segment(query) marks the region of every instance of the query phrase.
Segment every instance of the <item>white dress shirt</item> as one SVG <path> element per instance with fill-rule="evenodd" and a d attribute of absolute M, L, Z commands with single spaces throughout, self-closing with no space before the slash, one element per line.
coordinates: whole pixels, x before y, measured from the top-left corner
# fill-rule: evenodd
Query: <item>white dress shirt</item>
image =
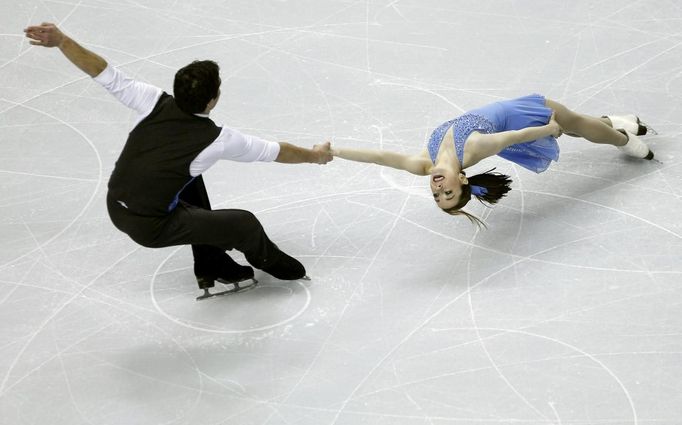
<path fill-rule="evenodd" d="M 262 161 L 267 162 L 276 160 L 281 146 L 278 143 L 264 140 L 255 136 L 247 135 L 233 129 L 222 126 L 221 131 L 216 140 L 198 154 L 190 165 L 189 174 L 194 177 L 200 175 L 219 160 L 224 159 L 242 162 Z M 137 112 L 135 127 L 152 111 L 164 90 L 152 85 L 131 79 L 114 67 L 108 64 L 104 71 L 93 78 L 122 103 Z M 196 116 L 207 117 L 204 113 Z"/>

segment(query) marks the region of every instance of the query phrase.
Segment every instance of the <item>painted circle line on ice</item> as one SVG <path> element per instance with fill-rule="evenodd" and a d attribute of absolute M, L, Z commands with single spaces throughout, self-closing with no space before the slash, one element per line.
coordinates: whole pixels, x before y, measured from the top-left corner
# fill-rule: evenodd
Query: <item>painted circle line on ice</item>
<path fill-rule="evenodd" d="M 172 256 L 179 251 L 183 247 L 179 247 L 171 252 L 159 265 L 152 276 L 150 283 L 150 294 L 152 302 L 156 310 L 162 315 L 173 322 L 181 326 L 192 329 L 211 333 L 226 334 L 238 334 L 263 331 L 277 328 L 294 320 L 306 311 L 311 301 L 311 294 L 308 288 L 299 281 L 294 281 L 305 290 L 306 298 L 304 305 L 292 315 L 275 323 L 246 329 L 213 329 L 192 324 L 182 319 L 172 315 L 165 311 L 157 301 L 155 293 L 155 283 L 160 271 Z M 229 296 L 240 296 L 238 294 Z"/>

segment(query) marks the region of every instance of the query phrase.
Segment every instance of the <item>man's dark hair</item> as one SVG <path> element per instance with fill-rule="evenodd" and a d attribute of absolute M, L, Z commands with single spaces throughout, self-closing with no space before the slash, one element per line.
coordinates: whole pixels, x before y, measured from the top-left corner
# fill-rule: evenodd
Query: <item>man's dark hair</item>
<path fill-rule="evenodd" d="M 221 81 L 219 75 L 219 67 L 216 62 L 208 60 L 202 61 L 195 61 L 177 71 L 174 81 L 174 94 L 175 100 L 180 109 L 189 114 L 199 113 L 204 112 L 209 101 L 217 97 Z"/>

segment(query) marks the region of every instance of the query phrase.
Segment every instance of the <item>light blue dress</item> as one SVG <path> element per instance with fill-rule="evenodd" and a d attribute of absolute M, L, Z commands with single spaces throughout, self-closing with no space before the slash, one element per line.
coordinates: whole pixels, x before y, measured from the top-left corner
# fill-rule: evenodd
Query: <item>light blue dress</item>
<path fill-rule="evenodd" d="M 545 100 L 543 96 L 536 94 L 494 103 L 467 112 L 459 117 L 444 123 L 434 130 L 430 137 L 427 147 L 431 160 L 435 163 L 436 157 L 444 136 L 450 127 L 453 127 L 453 133 L 456 153 L 461 165 L 463 162 L 463 154 L 465 141 L 473 131 L 487 134 L 512 130 L 517 130 L 528 127 L 547 125 L 553 111 L 545 105 Z M 545 171 L 553 161 L 557 161 L 559 156 L 559 147 L 556 139 L 552 135 L 531 141 L 517 144 L 504 148 L 498 155 L 527 169 L 539 173 Z"/>

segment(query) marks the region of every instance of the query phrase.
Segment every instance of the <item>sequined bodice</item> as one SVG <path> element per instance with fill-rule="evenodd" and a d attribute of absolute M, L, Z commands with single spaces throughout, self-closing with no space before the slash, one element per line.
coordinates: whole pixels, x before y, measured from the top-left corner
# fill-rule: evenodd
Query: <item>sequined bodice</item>
<path fill-rule="evenodd" d="M 488 119 L 480 115 L 467 113 L 457 118 L 447 121 L 434 130 L 431 135 L 428 142 L 427 147 L 432 162 L 435 163 L 438 152 L 445 134 L 451 126 L 453 130 L 454 143 L 457 156 L 461 164 L 463 164 L 463 154 L 465 141 L 473 131 L 477 131 L 488 134 L 496 132 L 494 126 Z"/>

